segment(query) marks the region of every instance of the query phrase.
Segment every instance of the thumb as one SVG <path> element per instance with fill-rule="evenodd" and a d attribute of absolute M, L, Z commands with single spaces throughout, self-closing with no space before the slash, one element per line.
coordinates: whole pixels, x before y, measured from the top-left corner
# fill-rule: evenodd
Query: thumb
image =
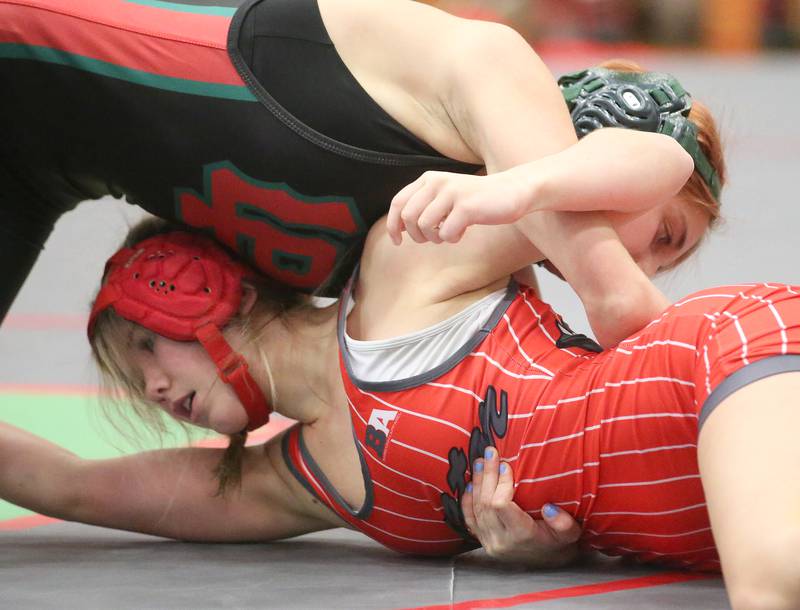
<path fill-rule="evenodd" d="M 576 542 L 580 537 L 582 533 L 582 529 L 578 522 L 567 512 L 553 504 L 547 502 L 542 509 L 542 515 L 545 522 L 552 532 L 554 537 L 562 543 L 567 544 Z"/>

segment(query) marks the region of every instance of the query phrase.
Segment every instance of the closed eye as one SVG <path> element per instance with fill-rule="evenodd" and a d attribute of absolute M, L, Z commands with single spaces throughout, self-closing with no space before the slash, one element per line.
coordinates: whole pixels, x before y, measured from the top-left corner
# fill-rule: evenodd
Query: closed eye
<path fill-rule="evenodd" d="M 135 347 L 139 350 L 150 353 L 154 353 L 154 340 L 152 336 L 148 334 L 142 334 L 135 342 Z"/>
<path fill-rule="evenodd" d="M 654 244 L 660 247 L 666 247 L 673 243 L 673 236 L 670 224 L 667 222 L 663 222 L 654 238 Z"/>

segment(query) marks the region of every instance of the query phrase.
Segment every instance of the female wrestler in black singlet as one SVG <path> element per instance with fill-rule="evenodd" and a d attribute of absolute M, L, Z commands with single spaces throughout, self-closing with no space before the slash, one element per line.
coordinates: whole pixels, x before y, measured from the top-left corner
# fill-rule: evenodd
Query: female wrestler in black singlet
<path fill-rule="evenodd" d="M 358 253 L 367 228 L 388 209 L 392 196 L 429 169 L 474 174 L 483 168 L 491 174 L 561 151 L 578 140 L 555 79 L 526 42 L 504 25 L 459 19 L 424 4 L 400 0 L 375 3 L 368 0 L 186 0 L 171 2 L 33 0 L 24 4 L 0 1 L 0 81 L 3 85 L 0 154 L 0 316 L 5 314 L 59 216 L 82 201 L 107 196 L 122 197 L 161 217 L 203 229 L 253 262 L 262 272 L 295 288 L 336 294 Z M 667 304 L 621 247 L 586 261 L 583 252 L 600 238 L 589 227 L 601 226 L 602 238 L 619 243 L 605 216 L 586 215 L 578 225 L 555 210 L 537 245 L 580 294 L 601 343 L 612 343 L 650 319 Z M 652 202 L 655 217 L 647 235 L 637 235 L 641 251 L 657 249 L 670 222 L 660 200 Z M 716 215 L 716 199 L 697 174 L 685 194 Z M 701 123 L 700 138 L 720 174 L 722 169 L 713 123 Z M 629 212 L 625 200 L 609 202 L 600 193 L 591 206 Z M 414 238 L 421 236 L 411 217 L 406 227 Z M 613 276 L 598 271 L 614 265 Z"/>

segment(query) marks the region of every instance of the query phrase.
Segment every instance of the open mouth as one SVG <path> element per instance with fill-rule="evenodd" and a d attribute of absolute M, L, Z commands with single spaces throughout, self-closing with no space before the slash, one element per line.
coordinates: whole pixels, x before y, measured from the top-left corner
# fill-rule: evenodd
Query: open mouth
<path fill-rule="evenodd" d="M 196 392 L 192 392 L 182 399 L 173 403 L 173 413 L 178 417 L 182 419 L 191 419 L 192 413 L 193 402 Z"/>

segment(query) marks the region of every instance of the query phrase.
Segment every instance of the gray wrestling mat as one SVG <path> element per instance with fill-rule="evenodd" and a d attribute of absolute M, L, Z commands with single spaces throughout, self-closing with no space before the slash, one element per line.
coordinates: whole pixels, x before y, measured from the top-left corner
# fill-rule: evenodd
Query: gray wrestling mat
<path fill-rule="evenodd" d="M 472 608 L 533 608 L 548 610 L 575 608 L 640 609 L 683 608 L 726 609 L 724 589 L 719 578 L 657 585 L 664 572 L 621 565 L 619 561 L 598 559 L 573 569 L 533 573 L 513 566 L 500 566 L 477 551 L 452 560 L 408 558 L 389 551 L 357 533 L 341 530 L 308 535 L 289 541 L 270 544 L 219 545 L 170 542 L 147 536 L 78 525 L 59 523 L 1 535 L 0 542 L 4 551 L 0 560 L 0 605 L 5 608 L 61 609 L 66 608 L 166 609 L 179 608 L 245 608 L 347 610 L 366 609 L 370 610 Z"/>
<path fill-rule="evenodd" d="M 450 561 L 401 557 L 350 531 L 333 531 L 268 545 L 214 545 L 177 543 L 139 535 L 63 523 L 4 531 L 0 520 L 0 609 L 80 608 L 197 608 L 412 609 L 520 608 L 561 609 L 722 609 L 728 607 L 720 579 L 669 582 L 662 572 L 602 559 L 561 571 L 529 572 L 487 560 L 480 551 Z M 797 55 L 778 55 L 761 58 L 711 59 L 701 56 L 634 57 L 650 69 L 675 72 L 688 89 L 707 102 L 721 119 L 731 178 L 722 206 L 727 222 L 688 264 L 659 282 L 672 299 L 715 284 L 768 280 L 800 284 L 796 231 L 800 224 L 796 179 L 800 161 L 800 124 L 793 113 L 800 95 L 800 61 Z M 94 383 L 82 324 L 105 258 L 112 252 L 137 214 L 132 208 L 116 202 L 102 201 L 83 205 L 62 219 L 0 333 L 0 419 L 20 410 L 21 395 L 74 395 Z M 578 332 L 589 330 L 577 301 L 559 281 L 545 276 L 541 279 L 543 294 Z M 601 57 L 545 58 L 556 74 L 597 62 Z"/>

